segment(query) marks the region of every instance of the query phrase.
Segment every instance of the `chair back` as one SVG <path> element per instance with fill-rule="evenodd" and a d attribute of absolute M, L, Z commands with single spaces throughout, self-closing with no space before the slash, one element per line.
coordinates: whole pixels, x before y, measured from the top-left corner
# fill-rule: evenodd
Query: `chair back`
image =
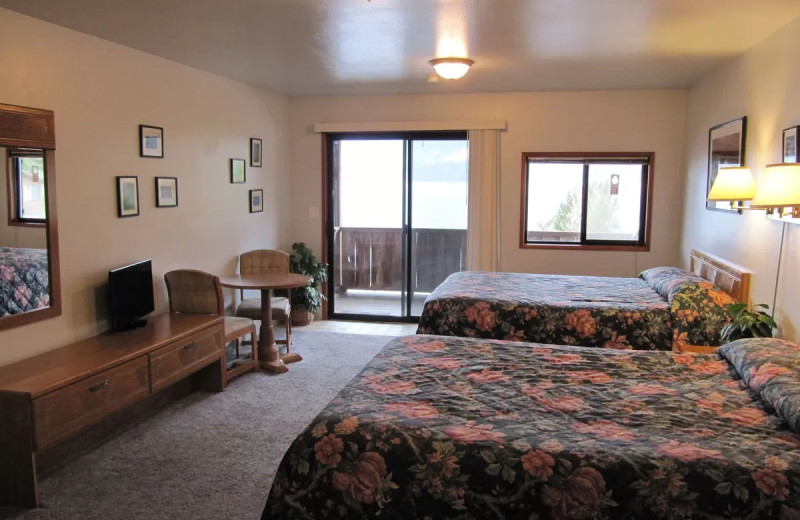
<path fill-rule="evenodd" d="M 217 276 L 198 270 L 182 269 L 168 272 L 164 276 L 168 292 L 170 312 L 175 313 L 224 315 L 224 303 L 220 281 Z"/>
<path fill-rule="evenodd" d="M 243 276 L 267 273 L 290 273 L 290 255 L 284 251 L 261 249 L 245 252 L 240 255 L 240 274 Z"/>

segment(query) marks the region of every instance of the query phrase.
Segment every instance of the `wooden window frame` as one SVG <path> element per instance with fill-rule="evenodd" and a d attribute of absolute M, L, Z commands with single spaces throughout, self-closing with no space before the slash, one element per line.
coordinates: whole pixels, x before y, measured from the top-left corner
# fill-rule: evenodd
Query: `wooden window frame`
<path fill-rule="evenodd" d="M 20 217 L 20 208 L 21 202 L 19 197 L 20 185 L 20 173 L 17 167 L 17 159 L 27 157 L 40 157 L 43 161 L 42 175 L 46 176 L 44 161 L 44 153 L 40 150 L 32 150 L 29 152 L 24 149 L 6 150 L 7 186 L 8 226 L 34 228 L 46 228 L 46 219 L 28 219 Z"/>
<path fill-rule="evenodd" d="M 522 152 L 519 238 L 519 248 L 526 249 L 575 250 L 604 251 L 650 251 L 650 246 L 655 160 L 655 152 Z M 583 220 L 581 236 L 582 243 L 532 243 L 527 241 L 528 166 L 531 159 L 537 159 L 575 161 L 581 160 L 588 161 L 596 160 L 603 161 L 617 159 L 621 161 L 638 160 L 644 160 L 648 166 L 646 178 L 646 192 L 642 196 L 647 203 L 642 214 L 644 218 L 643 227 L 643 236 L 638 244 L 607 241 L 585 241 L 585 216 Z M 587 195 L 585 185 L 582 196 L 583 214 L 586 215 Z"/>

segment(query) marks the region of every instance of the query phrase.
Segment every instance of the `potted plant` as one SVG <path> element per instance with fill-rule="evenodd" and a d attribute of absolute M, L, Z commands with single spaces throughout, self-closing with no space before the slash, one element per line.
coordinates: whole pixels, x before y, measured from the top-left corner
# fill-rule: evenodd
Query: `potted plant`
<path fill-rule="evenodd" d="M 327 299 L 321 291 L 321 284 L 327 281 L 327 264 L 318 261 L 311 249 L 302 242 L 297 242 L 292 244 L 292 252 L 290 256 L 290 272 L 311 276 L 311 282 L 306 286 L 291 290 L 291 317 L 293 325 L 307 325 L 312 322 L 316 311 L 322 306 L 322 302 Z"/>
<path fill-rule="evenodd" d="M 723 327 L 720 334 L 723 343 L 743 338 L 764 337 L 773 337 L 772 330 L 778 327 L 772 316 L 763 311 L 748 310 L 747 304 L 743 303 L 729 304 L 726 310 L 727 314 L 731 317 L 731 322 Z M 768 311 L 769 307 L 767 304 L 757 304 L 753 307 L 761 307 Z"/>

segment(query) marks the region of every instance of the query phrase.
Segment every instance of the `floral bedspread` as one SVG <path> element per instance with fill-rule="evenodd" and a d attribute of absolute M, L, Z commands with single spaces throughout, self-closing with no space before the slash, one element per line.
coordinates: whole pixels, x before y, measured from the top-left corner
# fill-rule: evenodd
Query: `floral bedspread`
<path fill-rule="evenodd" d="M 731 320 L 726 311 L 728 305 L 735 303 L 735 299 L 713 284 L 694 274 L 675 267 L 657 267 L 643 271 L 640 275 L 654 290 L 668 301 L 672 320 L 674 346 L 693 345 L 716 346 L 720 344 L 720 331 Z"/>
<path fill-rule="evenodd" d="M 762 400 L 757 391 L 740 379 L 735 366 L 752 369 L 752 361 L 736 361 L 743 356 L 729 351 L 731 362 L 709 355 L 627 351 L 419 335 L 394 339 L 341 391 L 294 442 L 279 467 L 262 518 L 280 520 L 305 518 L 484 519 L 800 518 L 800 439 Z M 757 378 L 759 385 L 780 372 L 768 367 Z"/>
<path fill-rule="evenodd" d="M 49 290 L 48 257 L 46 250 L 38 249 L 14 248 L 0 247 L 0 316 L 28 311 L 47 306 L 49 302 Z"/>
<path fill-rule="evenodd" d="M 673 341 L 670 308 L 666 298 L 660 295 L 644 280 L 637 278 L 624 278 L 480 272 L 470 271 L 452 274 L 426 298 L 417 333 L 519 341 L 643 350 L 671 350 Z"/>

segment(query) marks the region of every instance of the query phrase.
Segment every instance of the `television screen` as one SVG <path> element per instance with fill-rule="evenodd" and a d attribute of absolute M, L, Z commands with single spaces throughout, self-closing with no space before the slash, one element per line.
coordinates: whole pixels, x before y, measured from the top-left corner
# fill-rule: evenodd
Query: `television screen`
<path fill-rule="evenodd" d="M 152 264 L 149 259 L 109 271 L 109 305 L 113 331 L 122 331 L 141 326 L 147 322 L 143 317 L 154 310 L 154 301 L 152 275 Z"/>

